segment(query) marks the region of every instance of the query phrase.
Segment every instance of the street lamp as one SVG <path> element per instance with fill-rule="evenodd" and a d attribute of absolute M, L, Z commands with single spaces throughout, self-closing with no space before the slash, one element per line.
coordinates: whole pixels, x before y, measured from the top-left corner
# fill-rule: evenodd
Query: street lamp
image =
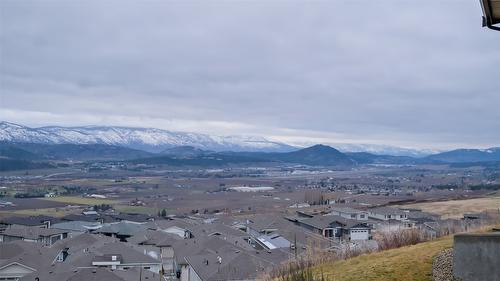
<path fill-rule="evenodd" d="M 500 0 L 480 0 L 483 12 L 483 21 L 482 25 L 494 30 L 500 31 L 500 26 L 495 26 L 495 25 L 500 23 Z"/>

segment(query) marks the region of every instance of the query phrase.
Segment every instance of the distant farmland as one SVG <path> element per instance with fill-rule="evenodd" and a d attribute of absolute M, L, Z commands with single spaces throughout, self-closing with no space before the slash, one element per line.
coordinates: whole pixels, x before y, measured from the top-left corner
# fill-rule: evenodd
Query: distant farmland
<path fill-rule="evenodd" d="M 62 196 L 58 197 L 42 198 L 44 200 L 70 204 L 81 205 L 94 205 L 109 204 L 113 204 L 118 203 L 117 201 L 109 199 L 89 198 L 88 197 L 72 196 Z"/>
<path fill-rule="evenodd" d="M 452 219 L 461 218 L 466 213 L 476 213 L 487 210 L 496 209 L 498 210 L 500 207 L 500 197 L 494 196 L 496 197 L 490 197 L 470 199 L 461 200 L 443 201 L 436 202 L 420 203 L 405 205 L 402 207 L 409 208 L 407 207 L 420 209 L 426 212 L 433 213 L 442 216 L 443 219 L 451 218 Z"/>

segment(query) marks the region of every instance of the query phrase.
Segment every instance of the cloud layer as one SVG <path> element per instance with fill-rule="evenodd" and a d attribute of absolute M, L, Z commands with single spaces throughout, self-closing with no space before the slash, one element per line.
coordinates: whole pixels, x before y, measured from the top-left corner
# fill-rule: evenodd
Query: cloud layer
<path fill-rule="evenodd" d="M 294 142 L 343 142 L 388 144 L 413 147 L 441 148 L 500 145 L 500 80 L 498 76 L 500 34 L 480 28 L 480 4 L 469 0 L 416 1 L 227 1 L 5 1 L 0 1 L 0 119 L 32 125 L 58 124 L 63 125 L 99 124 L 140 126 L 221 134 L 253 134 L 270 136 L 278 140 Z"/>

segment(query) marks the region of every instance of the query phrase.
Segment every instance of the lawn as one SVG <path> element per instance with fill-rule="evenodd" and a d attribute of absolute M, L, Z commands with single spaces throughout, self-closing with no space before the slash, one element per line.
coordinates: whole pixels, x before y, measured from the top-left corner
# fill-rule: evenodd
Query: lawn
<path fill-rule="evenodd" d="M 405 205 L 399 207 L 412 208 L 417 208 L 423 210 L 423 211 L 440 215 L 444 219 L 450 218 L 454 219 L 463 217 L 463 213 L 477 213 L 486 210 L 492 209 L 496 209 L 500 208 L 500 197 L 486 197 L 484 198 L 480 198 L 461 200 L 455 200 L 440 202 L 436 202 L 420 203 Z"/>
<path fill-rule="evenodd" d="M 40 199 L 59 202 L 78 205 L 92 205 L 109 204 L 113 204 L 117 203 L 117 201 L 109 199 L 90 198 L 86 197 L 76 196 L 61 196 L 57 197 L 43 198 Z"/>
<path fill-rule="evenodd" d="M 436 240 L 415 245 L 369 254 L 359 256 L 351 259 L 339 261 L 318 266 L 313 269 L 319 276 L 322 272 L 326 280 L 345 281 L 366 280 L 371 281 L 410 280 L 417 281 L 432 280 L 432 265 L 433 259 L 441 250 L 452 247 L 453 241 L 452 235 Z"/>

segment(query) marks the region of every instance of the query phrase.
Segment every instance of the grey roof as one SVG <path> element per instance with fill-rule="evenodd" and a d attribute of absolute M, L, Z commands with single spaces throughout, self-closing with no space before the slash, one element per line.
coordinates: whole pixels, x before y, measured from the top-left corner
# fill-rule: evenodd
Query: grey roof
<path fill-rule="evenodd" d="M 240 230 L 218 223 L 211 223 L 209 224 L 203 224 L 192 226 L 188 228 L 195 237 L 199 236 L 216 235 L 226 236 L 243 237 L 247 237 L 248 234 Z"/>
<path fill-rule="evenodd" d="M 38 243 L 29 242 L 19 240 L 6 243 L 0 243 L 0 268 L 9 264 L 16 262 L 37 270 L 41 270 L 49 268 L 55 258 L 61 249 L 54 247 L 44 247 Z"/>
<path fill-rule="evenodd" d="M 256 215 L 248 217 L 247 218 L 248 226 L 253 229 L 260 232 L 260 231 L 274 229 L 279 229 L 279 224 L 281 223 L 282 217 L 278 215 L 266 214 L 258 214 L 260 215 Z"/>
<path fill-rule="evenodd" d="M 131 236 L 148 228 L 148 226 L 143 224 L 134 223 L 122 221 L 120 222 L 114 223 L 104 224 L 102 228 L 96 230 L 96 233 L 110 233 L 122 235 L 126 235 Z"/>
<path fill-rule="evenodd" d="M 88 215 L 78 214 L 70 214 L 65 216 L 61 219 L 64 221 L 80 221 L 97 222 L 110 223 L 114 222 L 118 222 L 119 220 L 107 214 Z"/>
<path fill-rule="evenodd" d="M 89 248 L 89 249 L 93 248 L 97 248 L 107 243 L 113 243 L 118 241 L 117 239 L 102 235 L 85 233 L 78 235 L 65 239 L 57 241 L 52 247 L 58 247 L 61 249 L 65 248 L 69 248 L 70 254 L 82 251 L 84 249 Z"/>
<path fill-rule="evenodd" d="M 356 209 L 349 207 L 340 207 L 334 206 L 330 208 L 333 212 L 334 211 L 351 214 L 359 214 L 366 213 L 368 212 Z"/>
<path fill-rule="evenodd" d="M 175 256 L 176 261 L 181 264 L 185 262 L 185 257 L 188 256 L 196 255 L 204 251 L 214 252 L 216 253 L 224 250 L 228 248 L 234 249 L 235 248 L 242 250 L 250 251 L 254 250 L 244 239 L 240 238 L 228 239 L 224 239 L 217 236 L 207 236 L 190 239 L 184 239 L 177 242 L 173 245 Z"/>
<path fill-rule="evenodd" d="M 333 227 L 337 224 L 342 227 L 349 228 L 358 227 L 362 227 L 369 228 L 365 223 L 355 220 L 347 219 L 339 216 L 333 215 L 327 215 L 323 216 L 319 215 L 311 218 L 300 220 L 301 223 L 309 225 L 314 227 L 318 229 L 323 229 Z"/>
<path fill-rule="evenodd" d="M 104 272 L 96 272 L 83 270 L 82 267 L 92 267 L 92 260 L 105 259 L 113 255 L 121 256 L 123 263 L 134 263 L 159 264 L 159 261 L 134 248 L 127 243 L 119 242 L 116 239 L 105 236 L 85 233 L 74 237 L 58 241 L 51 247 L 43 247 L 37 243 L 26 242 L 21 240 L 5 243 L 0 243 L 0 268 L 13 262 L 17 262 L 36 270 L 36 272 L 28 275 L 22 280 L 33 280 L 38 277 L 42 280 L 138 280 L 138 272 L 123 273 L 119 276 L 112 271 Z M 69 254 L 65 262 L 61 263 L 57 262 L 53 263 L 56 257 L 62 249 L 67 249 Z M 150 275 L 158 279 L 158 274 L 151 273 Z M 143 272 L 143 276 L 147 276 L 148 272 Z M 117 275 L 115 276 L 109 275 L 108 272 Z"/>
<path fill-rule="evenodd" d="M 95 256 L 93 260 L 94 261 L 101 262 L 108 261 L 106 262 L 113 261 L 115 257 L 116 262 L 117 261 L 120 261 L 121 264 L 123 261 L 123 259 L 121 255 L 119 254 L 103 254 L 105 255 Z"/>
<path fill-rule="evenodd" d="M 271 249 L 276 248 L 289 248 L 291 245 L 290 241 L 289 241 L 278 234 L 272 234 L 270 235 L 264 235 L 257 237 L 258 240 L 266 246 L 266 247 Z"/>
<path fill-rule="evenodd" d="M 158 220 L 155 220 L 154 223 L 158 229 L 166 229 L 170 227 L 175 226 L 183 229 L 187 229 L 193 225 L 194 224 L 190 223 L 183 219 L 170 219 L 168 220 L 162 219 Z"/>
<path fill-rule="evenodd" d="M 58 266 L 52 270 L 44 270 L 40 271 L 27 275 L 20 279 L 20 281 L 31 281 L 38 277 L 39 280 L 48 281 L 100 281 L 104 280 L 109 281 L 123 281 L 128 280 L 123 278 L 122 278 L 114 273 L 118 271 L 114 271 L 104 268 L 84 268 L 78 269 L 74 268 L 62 267 Z M 129 280 L 138 280 L 138 278 L 134 279 L 128 279 Z"/>
<path fill-rule="evenodd" d="M 288 258 L 288 254 L 281 251 L 242 251 L 236 248 L 226 248 L 216 252 L 204 252 L 200 254 L 186 257 L 186 261 L 194 270 L 201 279 L 209 281 L 214 280 L 241 280 L 256 279 L 271 268 L 278 265 Z"/>
<path fill-rule="evenodd" d="M 368 210 L 369 212 L 377 214 L 390 215 L 402 215 L 406 214 L 406 212 L 402 210 L 396 208 L 388 207 L 379 207 L 375 208 L 372 208 Z"/>
<path fill-rule="evenodd" d="M 101 226 L 101 224 L 95 222 L 81 221 L 64 221 L 66 222 L 62 222 L 51 225 L 51 228 L 57 229 L 61 229 L 70 231 L 85 232 L 89 231 L 89 229 L 93 229 L 97 228 Z"/>
<path fill-rule="evenodd" d="M 106 244 L 99 248 L 94 251 L 96 255 L 102 256 L 119 255 L 122 257 L 123 263 L 160 263 L 160 261 L 149 256 L 144 254 L 145 253 L 140 252 L 127 243 L 119 242 L 111 243 Z"/>
<path fill-rule="evenodd" d="M 173 244 L 182 239 L 182 238 L 175 234 L 168 233 L 161 231 L 148 229 L 137 233 L 132 237 L 127 239 L 127 241 L 133 244 L 148 245 L 152 245 L 160 247 L 172 246 Z"/>
<path fill-rule="evenodd" d="M 24 238 L 29 239 L 33 239 L 35 240 L 41 237 L 47 237 L 59 234 L 67 233 L 67 230 L 55 229 L 49 228 L 51 229 L 36 227 L 38 226 L 19 226 L 17 227 L 10 227 L 4 230 L 3 235 L 7 236 Z"/>
<path fill-rule="evenodd" d="M 120 213 L 122 214 L 118 214 L 110 215 L 110 216 L 119 221 L 123 221 L 140 222 L 144 222 L 151 221 L 152 217 L 147 215 L 141 214 L 136 214 Z"/>
<path fill-rule="evenodd" d="M 7 224 L 11 224 L 29 226 L 38 226 L 44 224 L 44 222 L 49 221 L 52 223 L 61 221 L 58 219 L 53 217 L 42 215 L 37 215 L 39 216 L 19 217 L 15 216 L 1 219 L 0 223 Z"/>
<path fill-rule="evenodd" d="M 119 270 L 113 271 L 113 273 L 121 278 L 126 281 L 136 281 L 140 280 L 139 276 L 144 281 L 144 280 L 148 281 L 149 280 L 153 281 L 157 280 L 166 280 L 162 278 L 160 279 L 160 275 L 158 273 L 154 273 L 148 270 L 141 270 L 137 268 L 129 268 L 131 269 L 123 270 Z"/>
<path fill-rule="evenodd" d="M 74 275 L 67 279 L 67 281 L 100 281 L 104 280 L 109 281 L 123 281 L 124 279 L 117 276 L 117 275 L 110 271 L 105 269 L 93 268 L 95 269 L 81 269 L 76 273 Z"/>

